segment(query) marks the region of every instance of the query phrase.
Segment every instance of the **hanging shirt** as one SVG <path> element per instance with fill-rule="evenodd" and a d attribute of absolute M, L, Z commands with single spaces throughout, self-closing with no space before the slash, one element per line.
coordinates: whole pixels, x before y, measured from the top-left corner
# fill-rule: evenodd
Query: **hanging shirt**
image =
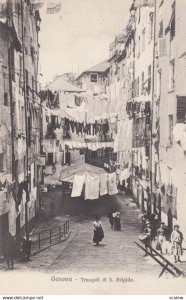
<path fill-rule="evenodd" d="M 107 178 L 108 180 L 108 175 L 106 172 L 105 174 L 101 174 L 100 179 L 100 196 L 107 194 L 108 194 L 108 183 Z"/>
<path fill-rule="evenodd" d="M 94 199 L 98 199 L 99 197 L 99 188 L 100 180 L 100 176 L 96 175 L 97 176 L 90 175 L 92 174 L 87 173 L 85 183 L 85 199 L 94 200 Z"/>
<path fill-rule="evenodd" d="M 80 197 L 83 189 L 83 185 L 85 181 L 85 176 L 84 174 L 82 175 L 75 175 L 74 178 L 73 187 L 71 195 L 71 197 Z"/>
<path fill-rule="evenodd" d="M 113 195 L 118 193 L 116 179 L 116 173 L 112 173 L 108 174 L 108 185 L 109 195 Z"/>

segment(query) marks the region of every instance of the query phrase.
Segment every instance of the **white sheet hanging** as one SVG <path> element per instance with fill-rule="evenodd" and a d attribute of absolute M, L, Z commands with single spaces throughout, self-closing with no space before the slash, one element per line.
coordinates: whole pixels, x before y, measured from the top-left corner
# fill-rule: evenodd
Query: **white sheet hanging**
<path fill-rule="evenodd" d="M 71 197 L 77 197 L 81 196 L 82 191 L 84 182 L 85 182 L 85 174 L 81 175 L 74 175 L 74 180 L 73 187 L 71 195 Z"/>
<path fill-rule="evenodd" d="M 101 174 L 100 177 L 100 196 L 107 194 L 108 194 L 108 175 L 106 172 L 105 174 Z"/>
<path fill-rule="evenodd" d="M 108 175 L 108 185 L 109 195 L 113 195 L 118 193 L 117 185 L 116 180 L 116 173 L 111 173 L 109 174 Z"/>
<path fill-rule="evenodd" d="M 94 200 L 99 198 L 99 191 L 100 177 L 99 175 L 95 175 L 95 176 L 88 173 L 87 172 L 85 183 L 85 200 L 89 199 L 90 200 Z"/>

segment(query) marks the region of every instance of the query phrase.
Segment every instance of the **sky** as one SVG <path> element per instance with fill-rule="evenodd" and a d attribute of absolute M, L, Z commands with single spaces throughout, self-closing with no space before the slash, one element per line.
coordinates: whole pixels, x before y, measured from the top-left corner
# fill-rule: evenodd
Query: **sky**
<path fill-rule="evenodd" d="M 42 23 L 41 21 L 41 30 L 39 34 L 41 74 L 42 72 L 41 82 L 46 83 L 52 81 L 55 74 L 60 75 L 67 72 L 72 72 L 78 75 L 85 70 L 108 58 L 109 54 L 109 45 L 114 39 L 114 37 L 122 32 L 126 25 L 129 17 L 129 11 L 132 1 L 133 0 L 62 0 L 62 8 L 60 13 L 53 15 L 48 15 L 44 13 L 44 8 L 41 12 Z"/>

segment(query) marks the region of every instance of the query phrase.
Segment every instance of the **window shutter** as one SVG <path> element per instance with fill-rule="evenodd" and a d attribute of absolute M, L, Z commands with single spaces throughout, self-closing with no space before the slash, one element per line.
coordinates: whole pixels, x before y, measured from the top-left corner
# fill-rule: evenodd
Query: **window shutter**
<path fill-rule="evenodd" d="M 186 113 L 186 96 L 177 96 L 177 123 L 179 123 L 184 122 Z"/>

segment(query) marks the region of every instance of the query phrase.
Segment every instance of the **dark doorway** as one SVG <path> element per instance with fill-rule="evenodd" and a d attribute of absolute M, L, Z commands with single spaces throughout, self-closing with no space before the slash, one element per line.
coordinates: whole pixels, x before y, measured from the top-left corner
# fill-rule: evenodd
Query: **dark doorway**
<path fill-rule="evenodd" d="M 0 218 L 0 253 L 2 249 L 1 250 L 2 246 L 2 241 L 3 237 L 5 234 L 6 233 L 9 231 L 9 224 L 8 217 L 8 213 L 1 215 Z"/>
<path fill-rule="evenodd" d="M 169 208 L 168 213 L 168 227 L 169 237 L 168 237 L 169 239 L 173 228 L 173 218 L 171 208 Z"/>
<path fill-rule="evenodd" d="M 47 163 L 48 165 L 52 165 L 53 163 L 53 153 L 48 153 L 48 159 Z"/>
<path fill-rule="evenodd" d="M 19 214 L 16 219 L 16 235 L 19 235 L 20 231 L 20 214 Z"/>

